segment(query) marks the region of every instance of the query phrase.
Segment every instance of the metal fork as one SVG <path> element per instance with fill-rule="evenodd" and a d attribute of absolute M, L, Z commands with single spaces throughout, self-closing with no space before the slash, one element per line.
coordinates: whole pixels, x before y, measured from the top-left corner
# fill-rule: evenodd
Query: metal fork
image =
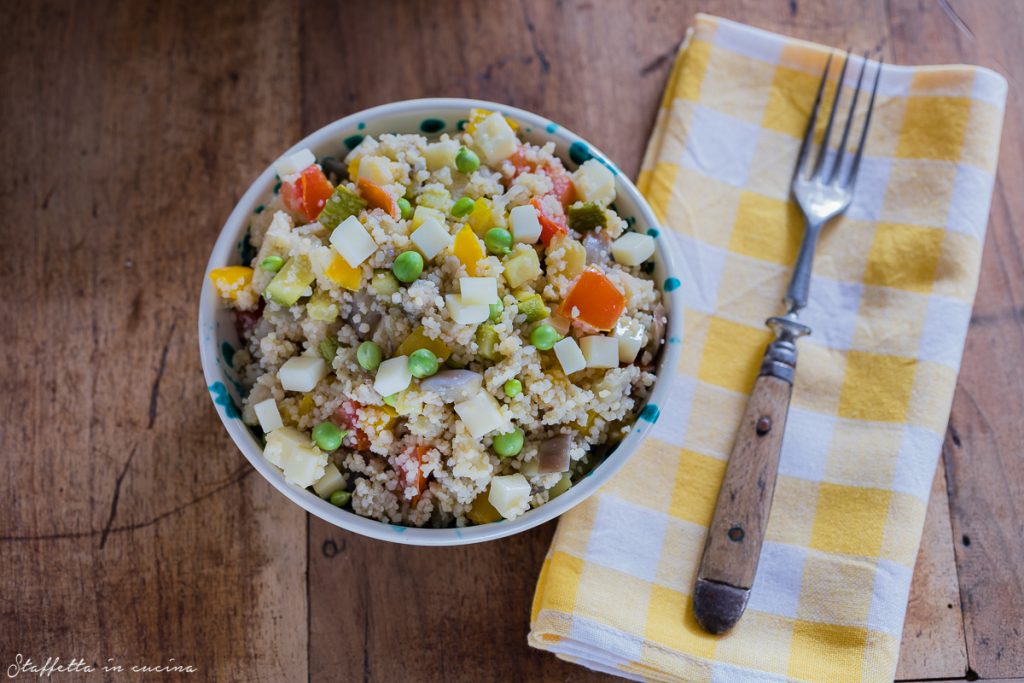
<path fill-rule="evenodd" d="M 734 626 L 744 612 L 755 577 L 773 495 L 797 358 L 796 340 L 812 331 L 798 320 L 798 312 L 807 306 L 813 254 L 823 227 L 850 206 L 871 120 L 881 69 L 879 61 L 856 151 L 851 155 L 846 149 L 867 65 L 868 53 L 864 56 L 836 154 L 832 156 L 828 151 L 850 55 L 846 52 L 818 154 L 813 156 L 815 129 L 832 60 L 831 54 L 826 62 L 792 179 L 791 190 L 806 219 L 805 233 L 785 298 L 786 314 L 769 318 L 765 323 L 774 331 L 775 339 L 768 345 L 732 450 L 707 537 L 693 596 L 694 613 L 699 624 L 710 633 L 722 633 Z"/>

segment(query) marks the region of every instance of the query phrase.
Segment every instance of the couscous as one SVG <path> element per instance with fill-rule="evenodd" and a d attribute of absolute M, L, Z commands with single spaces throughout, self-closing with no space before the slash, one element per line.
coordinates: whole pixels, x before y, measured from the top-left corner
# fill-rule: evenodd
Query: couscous
<path fill-rule="evenodd" d="M 511 519 L 564 493 L 602 459 L 631 427 L 651 388 L 666 321 L 660 293 L 649 274 L 654 238 L 631 230 L 614 208 L 615 183 L 612 171 L 595 158 L 568 172 L 550 144 L 539 146 L 520 141 L 515 124 L 498 113 L 473 110 L 463 131 L 432 140 L 420 135 L 368 135 L 342 159 L 318 159 L 307 149 L 280 159 L 275 166 L 280 182 L 250 226 L 249 240 L 257 252 L 248 264 L 214 269 L 209 276 L 222 301 L 234 310 L 243 345 L 232 359 L 247 392 L 241 418 L 264 440 L 264 456 L 292 483 L 360 515 L 395 524 L 442 527 Z"/>

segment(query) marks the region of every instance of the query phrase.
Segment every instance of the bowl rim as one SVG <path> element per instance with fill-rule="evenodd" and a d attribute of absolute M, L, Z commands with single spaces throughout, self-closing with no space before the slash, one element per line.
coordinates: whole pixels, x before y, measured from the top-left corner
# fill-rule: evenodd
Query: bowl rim
<path fill-rule="evenodd" d="M 559 497 L 514 519 L 479 525 L 438 529 L 409 527 L 382 522 L 337 507 L 286 481 L 280 471 L 264 459 L 259 443 L 241 420 L 217 408 L 217 398 L 210 391 L 216 412 L 235 445 L 258 472 L 281 493 L 307 512 L 337 527 L 379 540 L 419 546 L 440 546 L 461 545 L 493 540 L 522 532 L 554 519 L 588 498 L 610 479 L 636 451 L 653 426 L 658 414 L 657 406 L 665 405 L 680 356 L 682 331 L 682 298 L 664 290 L 663 284 L 655 282 L 663 295 L 668 313 L 666 336 L 647 406 L 655 406 L 653 413 L 645 418 L 642 411 L 630 431 L 611 453 L 580 481 Z M 596 147 L 567 128 L 537 114 L 501 103 L 467 98 L 422 98 L 387 103 L 356 112 L 331 122 L 299 140 L 280 156 L 284 156 L 306 147 L 315 149 L 328 142 L 340 140 L 342 133 L 356 129 L 358 125 L 382 116 L 413 114 L 429 115 L 481 108 L 499 111 L 534 129 L 549 140 L 585 144 L 593 156 L 614 170 L 617 195 L 624 190 L 630 197 L 649 228 L 662 228 L 662 223 L 632 181 L 623 173 Z M 198 340 L 204 377 L 209 389 L 225 380 L 218 363 L 218 341 L 212 333 L 219 304 L 209 279 L 209 271 L 230 262 L 236 244 L 254 208 L 277 181 L 272 163 L 256 179 L 237 202 L 220 230 L 205 270 L 199 299 Z M 678 274 L 668 239 L 656 240 L 656 248 L 666 277 Z"/>

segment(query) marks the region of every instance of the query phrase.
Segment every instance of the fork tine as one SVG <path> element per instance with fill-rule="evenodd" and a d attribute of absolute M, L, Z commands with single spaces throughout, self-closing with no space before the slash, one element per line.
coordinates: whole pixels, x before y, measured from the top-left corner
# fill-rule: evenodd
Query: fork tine
<path fill-rule="evenodd" d="M 802 172 L 805 161 L 813 144 L 813 136 L 817 117 L 832 58 L 831 52 L 827 59 L 812 108 L 809 120 L 804 137 L 802 142 L 794 172 L 794 178 Z"/>
<path fill-rule="evenodd" d="M 846 147 L 853 120 L 855 115 L 861 86 L 866 69 L 869 52 L 865 51 L 863 60 L 858 76 L 847 118 L 844 127 L 840 142 L 838 146 L 835 160 L 828 178 L 827 183 L 831 184 L 839 174 L 843 160 L 846 155 Z"/>
<path fill-rule="evenodd" d="M 879 81 L 883 63 L 882 57 L 879 57 L 878 64 L 871 93 L 869 100 L 864 124 L 858 145 L 850 171 L 845 182 L 845 186 L 852 187 L 855 182 L 863 153 L 868 132 L 871 121 L 876 94 L 878 89 Z"/>
<path fill-rule="evenodd" d="M 822 169 L 828 150 L 831 132 L 842 91 L 842 86 L 849 61 L 850 53 L 848 49 L 838 79 L 827 124 L 812 175 L 812 178 L 818 177 Z"/>

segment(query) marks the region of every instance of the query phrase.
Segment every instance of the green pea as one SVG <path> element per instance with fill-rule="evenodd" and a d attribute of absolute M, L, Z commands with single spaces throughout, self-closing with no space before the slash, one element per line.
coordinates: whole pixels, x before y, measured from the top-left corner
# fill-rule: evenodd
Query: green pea
<path fill-rule="evenodd" d="M 424 266 L 424 262 L 422 257 L 418 252 L 412 251 L 405 251 L 396 258 L 393 265 L 392 270 L 397 279 L 404 283 L 408 284 L 413 282 L 419 277 L 423 270 Z"/>
<path fill-rule="evenodd" d="M 361 367 L 370 372 L 375 372 L 381 364 L 383 354 L 381 349 L 374 341 L 365 341 L 358 346 L 356 355 L 357 361 Z"/>
<path fill-rule="evenodd" d="M 337 425 L 331 422 L 322 422 L 314 427 L 312 431 L 312 437 L 314 442 L 321 450 L 329 452 L 336 450 L 341 446 L 342 440 L 344 435 Z"/>
<path fill-rule="evenodd" d="M 512 234 L 507 230 L 500 228 L 492 228 L 485 233 L 484 240 L 485 245 L 490 253 L 499 256 L 510 253 L 513 242 Z"/>
<path fill-rule="evenodd" d="M 413 209 L 411 203 L 403 197 L 397 200 L 397 204 L 400 211 L 401 218 L 407 220 L 411 218 L 413 214 Z"/>
<path fill-rule="evenodd" d="M 460 197 L 451 208 L 451 214 L 456 217 L 464 216 L 468 214 L 473 210 L 474 204 L 474 200 L 468 197 Z"/>
<path fill-rule="evenodd" d="M 510 379 L 503 384 L 503 391 L 507 397 L 512 398 L 522 393 L 522 383 L 517 379 Z"/>
<path fill-rule="evenodd" d="M 259 266 L 262 270 L 275 273 L 283 267 L 285 260 L 283 257 L 276 255 L 266 256 L 260 263 Z"/>
<path fill-rule="evenodd" d="M 425 378 L 434 375 L 438 370 L 439 365 L 437 356 L 428 349 L 422 348 L 414 351 L 410 354 L 407 363 L 410 373 L 417 378 Z"/>
<path fill-rule="evenodd" d="M 489 304 L 489 318 L 488 318 L 490 322 L 498 322 L 501 316 L 504 307 L 502 302 L 500 300 L 494 303 Z"/>
<path fill-rule="evenodd" d="M 494 437 L 492 443 L 495 453 L 502 458 L 517 456 L 521 451 L 524 444 L 524 432 L 518 428 L 510 433 L 499 434 Z"/>
<path fill-rule="evenodd" d="M 464 174 L 471 174 L 479 168 L 480 162 L 478 155 L 463 145 L 457 154 L 455 161 L 458 171 Z"/>
<path fill-rule="evenodd" d="M 344 490 L 339 490 L 331 493 L 329 500 L 332 505 L 339 507 L 343 507 L 348 504 L 351 499 L 351 493 Z"/>
<path fill-rule="evenodd" d="M 533 346 L 539 350 L 550 350 L 560 338 L 560 336 L 553 326 L 547 324 L 542 324 L 535 328 L 530 335 L 530 341 Z"/>

